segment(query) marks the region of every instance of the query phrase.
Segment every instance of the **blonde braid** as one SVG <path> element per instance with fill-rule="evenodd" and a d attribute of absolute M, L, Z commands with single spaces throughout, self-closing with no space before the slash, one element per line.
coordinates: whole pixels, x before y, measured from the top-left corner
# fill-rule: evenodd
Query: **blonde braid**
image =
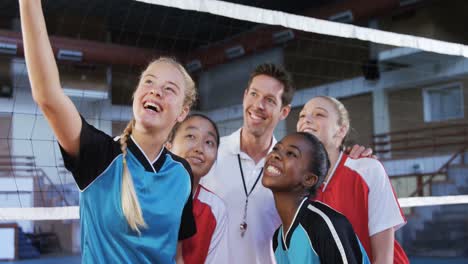
<path fill-rule="evenodd" d="M 335 98 L 330 96 L 317 96 L 317 97 L 326 99 L 327 100 L 333 104 L 338 115 L 338 124 L 340 127 L 342 126 L 346 127 L 346 132 L 345 136 L 344 136 L 339 148 L 341 151 L 345 150 L 347 142 L 349 136 L 350 126 L 350 119 L 349 114 L 342 102 Z"/>
<path fill-rule="evenodd" d="M 121 191 L 121 201 L 123 213 L 131 229 L 141 234 L 140 229 L 148 227 L 144 220 L 143 215 L 135 190 L 132 178 L 126 161 L 127 149 L 127 141 L 132 132 L 133 127 L 135 123 L 135 119 L 132 119 L 124 130 L 120 138 L 120 143 L 123 156 L 122 188 Z"/>

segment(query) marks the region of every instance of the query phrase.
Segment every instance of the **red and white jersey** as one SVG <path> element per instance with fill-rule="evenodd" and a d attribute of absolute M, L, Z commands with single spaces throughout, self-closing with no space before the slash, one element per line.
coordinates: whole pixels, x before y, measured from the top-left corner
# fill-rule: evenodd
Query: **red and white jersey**
<path fill-rule="evenodd" d="M 396 230 L 405 224 L 406 222 L 389 179 L 382 164 L 377 160 L 369 158 L 351 159 L 346 154 L 341 153 L 337 163 L 328 181 L 323 184 L 317 191 L 316 200 L 324 202 L 347 217 L 354 229 L 370 258 L 372 260 L 372 253 L 370 241 L 371 236 L 392 227 Z M 395 240 L 395 246 L 394 263 L 409 263 L 405 253 Z"/>
<path fill-rule="evenodd" d="M 227 212 L 223 200 L 201 185 L 199 185 L 195 193 L 193 200 L 193 212 L 195 219 L 197 231 L 195 235 L 187 239 L 182 241 L 182 251 L 184 262 L 187 264 L 212 263 L 226 263 L 225 254 L 218 253 L 227 251 L 227 239 L 221 239 L 226 234 L 227 220 Z"/>

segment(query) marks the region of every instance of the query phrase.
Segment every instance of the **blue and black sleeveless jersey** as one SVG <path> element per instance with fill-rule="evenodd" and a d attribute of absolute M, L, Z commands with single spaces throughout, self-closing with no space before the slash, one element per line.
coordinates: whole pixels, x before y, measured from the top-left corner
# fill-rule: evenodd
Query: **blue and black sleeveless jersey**
<path fill-rule="evenodd" d="M 278 264 L 291 264 L 329 263 L 333 264 L 344 263 L 370 263 L 366 253 L 347 219 L 341 214 L 324 204 L 319 202 L 312 202 L 308 199 L 304 199 L 298 209 L 288 232 L 284 233 L 283 226 L 280 226 L 276 231 L 273 237 L 273 250 Z"/>
<path fill-rule="evenodd" d="M 122 155 L 119 142 L 90 125 L 82 118 L 82 128 L 80 136 L 80 149 L 77 157 L 71 157 L 61 149 L 66 168 L 71 171 L 81 192 L 80 199 L 81 242 L 82 258 L 82 263 L 175 263 L 175 254 L 178 241 L 192 236 L 196 231 L 192 208 L 191 182 L 192 178 L 190 166 L 185 160 L 176 156 L 163 148 L 156 160 L 150 161 L 134 140 L 130 136 L 127 142 L 128 146 L 126 159 L 147 228 L 140 228 L 141 235 L 132 230 L 128 225 L 123 213 L 121 205 L 121 192 L 123 165 Z"/>

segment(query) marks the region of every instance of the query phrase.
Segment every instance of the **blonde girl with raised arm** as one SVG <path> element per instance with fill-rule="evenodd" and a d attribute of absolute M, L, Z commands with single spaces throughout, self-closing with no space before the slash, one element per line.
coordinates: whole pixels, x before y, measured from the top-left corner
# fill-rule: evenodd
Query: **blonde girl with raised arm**
<path fill-rule="evenodd" d="M 81 192 L 80 207 L 82 263 L 176 263 L 176 250 L 181 240 L 192 236 L 196 231 L 192 209 L 191 181 L 192 177 L 190 167 L 185 161 L 169 152 L 164 146 L 168 135 L 175 124 L 184 120 L 195 98 L 195 90 L 194 83 L 184 68 L 174 60 L 169 58 L 160 58 L 150 63 L 141 76 L 133 97 L 133 117 L 119 138 L 115 139 L 90 125 L 80 115 L 73 103 L 64 93 L 60 83 L 58 70 L 47 32 L 40 0 L 20 0 L 20 11 L 26 62 L 34 100 L 43 112 L 60 145 L 66 168 L 71 171 Z"/>

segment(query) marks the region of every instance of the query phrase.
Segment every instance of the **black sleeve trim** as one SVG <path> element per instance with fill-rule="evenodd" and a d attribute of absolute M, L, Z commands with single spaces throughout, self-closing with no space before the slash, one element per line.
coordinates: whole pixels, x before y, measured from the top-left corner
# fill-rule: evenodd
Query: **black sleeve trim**
<path fill-rule="evenodd" d="M 303 225 L 311 241 L 312 245 L 319 256 L 321 263 L 343 263 L 342 257 L 336 241 L 330 228 L 323 216 L 307 208 L 307 215 L 305 218 L 305 225 Z M 329 207 L 321 203 L 315 202 L 311 204 L 327 217 L 331 222 L 345 253 L 348 263 L 362 263 L 363 255 L 356 235 L 349 221 L 341 214 Z"/>
<path fill-rule="evenodd" d="M 103 173 L 112 162 L 121 152 L 119 143 L 114 141 L 110 136 L 99 130 L 87 123 L 81 115 L 82 127 L 80 133 L 80 142 L 78 155 L 76 157 L 68 154 L 59 144 L 65 166 L 72 174 L 80 190 L 85 190 L 98 176 Z"/>
<path fill-rule="evenodd" d="M 186 160 L 170 152 L 169 152 L 173 159 L 181 163 L 187 171 L 190 176 L 190 185 L 191 191 L 183 210 L 181 220 L 181 225 L 179 230 L 178 241 L 183 240 L 192 237 L 196 232 L 196 228 L 195 219 L 193 213 L 193 188 L 192 190 L 193 182 L 193 176 L 192 171 L 190 166 Z"/>
<path fill-rule="evenodd" d="M 273 252 L 275 252 L 278 246 L 278 238 L 279 232 L 281 228 L 281 227 L 277 229 L 274 234 L 272 240 L 272 244 Z"/>

